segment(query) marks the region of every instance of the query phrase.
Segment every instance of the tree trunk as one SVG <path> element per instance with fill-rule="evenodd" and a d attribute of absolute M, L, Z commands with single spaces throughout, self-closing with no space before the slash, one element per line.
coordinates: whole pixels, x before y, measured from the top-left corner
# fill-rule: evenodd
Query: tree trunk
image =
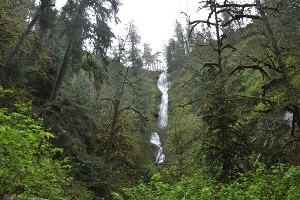
<path fill-rule="evenodd" d="M 118 131 L 117 123 L 118 123 L 119 114 L 120 107 L 120 103 L 123 93 L 125 83 L 125 79 L 120 83 L 118 83 L 118 84 L 115 96 L 114 108 L 113 119 L 112 117 L 111 128 L 109 134 L 109 138 L 107 143 L 106 148 L 104 155 L 104 161 L 105 163 L 109 163 L 111 159 L 112 149 L 113 151 L 114 145 L 115 137 Z M 121 63 L 119 63 L 118 68 L 119 66 L 118 80 L 119 80 L 121 72 Z M 129 68 L 127 68 L 125 75 L 126 78 L 128 73 Z M 121 60 L 117 61 L 120 62 L 120 61 Z"/>
<path fill-rule="evenodd" d="M 42 4 L 39 9 L 38 11 L 30 23 L 25 31 L 22 35 L 15 47 L 10 55 L 8 59 L 2 68 L 0 72 L 0 80 L 1 82 L 10 66 L 11 62 L 13 62 L 16 56 L 23 44 L 25 40 L 28 36 L 33 27 L 36 23 L 40 17 L 41 15 L 44 11 L 46 7 L 47 6 Z"/>
<path fill-rule="evenodd" d="M 70 40 L 69 40 L 67 48 L 64 55 L 63 61 L 61 65 L 60 70 L 58 74 L 53 88 L 51 94 L 49 101 L 52 102 L 57 98 L 59 92 L 60 86 L 61 88 L 62 82 L 64 77 L 69 63 L 69 59 L 71 52 L 73 44 L 73 37 L 71 36 Z"/>
<path fill-rule="evenodd" d="M 113 148 L 114 145 L 113 144 L 115 140 L 116 132 L 116 126 L 118 121 L 119 111 L 120 100 L 118 96 L 114 104 L 114 112 L 112 121 L 111 126 L 110 133 L 105 152 L 104 157 L 104 159 L 105 163 L 109 163 L 111 158 L 111 155 Z"/>

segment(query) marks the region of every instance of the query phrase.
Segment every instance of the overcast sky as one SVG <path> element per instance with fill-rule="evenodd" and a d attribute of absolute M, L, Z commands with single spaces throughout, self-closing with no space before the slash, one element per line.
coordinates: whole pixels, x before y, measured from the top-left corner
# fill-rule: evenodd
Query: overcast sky
<path fill-rule="evenodd" d="M 134 20 L 137 27 L 143 43 L 150 43 L 153 50 L 156 51 L 161 51 L 164 43 L 165 43 L 173 36 L 175 20 L 177 20 L 185 24 L 186 22 L 184 14 L 179 14 L 182 12 L 195 13 L 196 7 L 191 7 L 192 1 L 194 5 L 197 0 L 143 0 L 123 0 L 123 6 L 121 7 L 118 15 L 122 22 L 122 24 L 115 26 L 116 34 L 121 33 L 125 26 L 130 20 Z"/>
<path fill-rule="evenodd" d="M 195 14 L 197 7 L 197 0 L 122 0 L 122 5 L 123 4 L 120 8 L 118 15 L 122 23 L 118 24 L 113 27 L 113 32 L 118 36 L 123 36 L 126 24 L 133 19 L 137 27 L 142 40 L 141 43 L 150 43 L 153 50 L 153 52 L 163 50 L 163 45 L 173 36 L 174 28 L 174 24 L 176 19 L 181 22 L 185 25 L 185 15 L 179 13 L 185 12 L 191 15 Z M 64 4 L 65 4 L 66 0 L 56 0 L 56 5 L 59 7 Z"/>

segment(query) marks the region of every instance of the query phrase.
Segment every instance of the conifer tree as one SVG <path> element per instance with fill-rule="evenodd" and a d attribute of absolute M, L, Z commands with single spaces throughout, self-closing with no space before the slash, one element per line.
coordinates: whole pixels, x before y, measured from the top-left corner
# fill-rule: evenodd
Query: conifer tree
<path fill-rule="evenodd" d="M 82 0 L 77 1 L 69 1 L 63 8 L 63 12 L 65 16 L 65 20 L 67 25 L 66 31 L 68 40 L 67 45 L 62 63 L 59 70 L 50 98 L 50 102 L 55 100 L 59 93 L 60 88 L 68 66 L 70 62 L 70 57 L 74 56 L 73 57 L 72 61 L 81 60 L 78 56 L 80 57 L 83 55 L 79 53 L 83 51 L 79 48 L 81 48 L 85 39 L 88 39 L 92 41 L 93 47 L 94 49 L 102 59 L 103 63 L 107 65 L 108 63 L 106 56 L 107 49 L 111 46 L 112 39 L 114 36 L 109 26 L 108 27 L 108 22 L 114 18 L 116 23 L 119 20 L 116 16 L 118 10 L 119 4 L 120 4 L 118 0 L 108 0 L 104 1 L 90 0 L 86 1 Z M 91 20 L 91 14 L 90 9 L 92 9 L 95 17 L 95 24 Z M 78 53 L 76 58 L 74 54 L 75 49 Z M 109 5 L 109 8 L 106 6 Z"/>

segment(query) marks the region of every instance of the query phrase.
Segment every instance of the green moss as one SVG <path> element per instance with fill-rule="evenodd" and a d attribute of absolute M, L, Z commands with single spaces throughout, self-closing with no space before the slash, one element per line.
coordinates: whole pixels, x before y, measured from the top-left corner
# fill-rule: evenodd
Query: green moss
<path fill-rule="evenodd" d="M 257 70 L 245 70 L 242 75 L 242 86 L 244 86 L 245 90 L 246 91 L 241 91 L 245 93 L 245 95 L 251 95 L 260 94 L 262 90 L 261 91 L 261 87 L 263 83 L 262 77 L 261 73 Z"/>

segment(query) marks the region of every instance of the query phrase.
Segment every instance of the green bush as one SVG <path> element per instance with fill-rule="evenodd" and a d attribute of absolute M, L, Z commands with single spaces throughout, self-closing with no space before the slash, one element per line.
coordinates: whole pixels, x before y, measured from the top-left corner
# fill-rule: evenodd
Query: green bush
<path fill-rule="evenodd" d="M 240 174 L 240 177 L 236 180 L 226 185 L 222 185 L 221 189 L 217 195 L 218 199 L 274 199 L 278 200 L 285 199 L 295 200 L 300 198 L 300 186 L 299 182 L 300 174 L 300 167 L 293 166 L 289 167 L 282 165 L 273 166 L 272 169 L 268 169 L 262 164 L 260 164 L 254 173 L 247 172 L 246 174 Z"/>
<path fill-rule="evenodd" d="M 295 200 L 300 199 L 300 167 L 293 166 L 289 167 L 282 165 L 275 166 L 270 169 L 266 169 L 265 165 L 259 164 L 257 168 L 254 172 L 248 172 L 244 174 L 240 174 L 239 178 L 227 184 L 221 184 L 207 178 L 199 173 L 192 176 L 183 176 L 179 182 L 172 184 L 160 182 L 160 174 L 154 175 L 151 182 L 149 184 L 141 183 L 135 187 L 123 189 L 123 194 L 114 194 L 115 200 L 121 200 L 125 199 L 140 200 L 146 199 L 151 200 L 165 199 L 172 200 L 182 199 L 189 200 L 194 200 L 198 199 L 205 200 L 215 199 L 222 200 L 229 200 L 227 199 L 236 200 L 257 199 L 261 200 L 266 199 L 272 199 L 279 200 L 284 199 Z"/>
<path fill-rule="evenodd" d="M 68 188 L 71 180 L 67 175 L 70 167 L 66 164 L 66 161 L 59 161 L 52 159 L 55 154 L 63 150 L 51 146 L 48 140 L 54 137 L 52 134 L 44 130 L 42 124 L 42 120 L 37 118 L 37 117 L 26 114 L 29 109 L 31 104 L 29 104 L 15 105 L 18 111 L 19 112 L 10 112 L 5 108 L 0 108 L 0 186 L 0 200 L 6 195 L 13 195 L 17 197 L 17 199 L 26 199 L 36 197 L 54 199 L 67 199 L 66 188 Z M 8 90 L 4 90 L 0 85 L 0 99 L 4 93 L 13 92 Z"/>
<path fill-rule="evenodd" d="M 152 200 L 169 199 L 167 200 L 187 199 L 191 200 L 195 199 L 211 199 L 213 192 L 214 184 L 198 174 L 196 174 L 192 177 L 182 177 L 181 181 L 174 184 L 162 183 L 160 174 L 153 175 L 150 183 L 148 184 L 141 183 L 135 187 L 131 188 L 127 188 L 123 189 L 123 194 L 113 194 L 116 200 L 128 199 L 137 200 L 141 200 L 145 199 Z"/>

